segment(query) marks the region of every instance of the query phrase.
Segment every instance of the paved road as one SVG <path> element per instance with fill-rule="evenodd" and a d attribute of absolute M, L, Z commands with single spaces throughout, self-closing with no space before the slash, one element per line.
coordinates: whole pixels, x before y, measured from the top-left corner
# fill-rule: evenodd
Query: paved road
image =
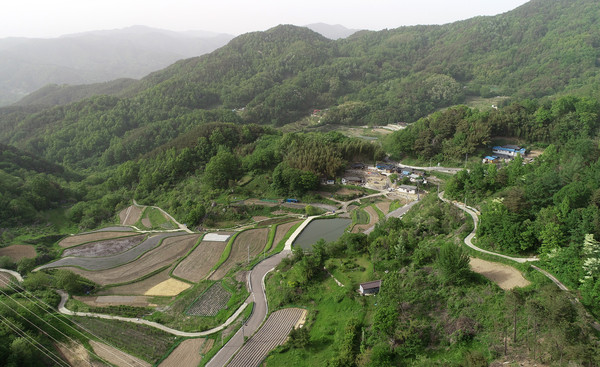
<path fill-rule="evenodd" d="M 285 250 L 267 259 L 257 265 L 251 272 L 249 282 L 253 299 L 255 303 L 252 315 L 244 325 L 206 365 L 208 367 L 220 367 L 225 365 L 244 344 L 244 336 L 251 336 L 259 329 L 265 319 L 268 312 L 268 306 L 264 286 L 264 281 L 266 274 L 272 270 L 280 263 L 283 258 L 287 256 L 292 252 Z"/>
<path fill-rule="evenodd" d="M 485 250 L 478 247 L 473 244 L 472 241 L 475 237 L 479 219 L 478 218 L 478 214 L 475 208 L 470 207 L 458 202 L 451 201 L 443 197 L 444 192 L 442 190 L 438 195 L 441 200 L 445 202 L 450 203 L 454 205 L 469 214 L 473 219 L 474 227 L 472 232 L 466 237 L 464 241 L 466 245 L 475 250 L 479 252 L 494 256 L 500 257 L 520 263 L 530 262 L 540 260 L 536 257 L 524 258 L 514 257 Z"/>

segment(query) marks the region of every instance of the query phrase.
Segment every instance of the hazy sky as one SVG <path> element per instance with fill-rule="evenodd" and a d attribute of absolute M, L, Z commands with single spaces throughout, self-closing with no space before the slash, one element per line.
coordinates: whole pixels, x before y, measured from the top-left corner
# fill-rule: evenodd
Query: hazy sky
<path fill-rule="evenodd" d="M 285 0 L 77 0 L 5 0 L 0 7 L 0 38 L 13 36 L 36 37 L 55 37 L 60 35 L 85 31 L 122 28 L 134 25 L 142 25 L 179 31 L 190 30 L 203 30 L 235 34 L 264 30 L 280 24 L 306 25 L 312 23 L 341 24 L 349 28 L 380 30 L 386 28 L 394 28 L 404 25 L 427 24 L 441 24 L 482 15 L 493 15 L 505 12 L 524 4 L 527 0 L 297 0 L 292 2 Z"/>

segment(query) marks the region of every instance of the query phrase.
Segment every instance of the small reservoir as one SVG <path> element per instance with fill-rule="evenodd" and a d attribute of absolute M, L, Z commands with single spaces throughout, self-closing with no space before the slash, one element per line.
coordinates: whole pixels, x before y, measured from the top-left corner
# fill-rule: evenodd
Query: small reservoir
<path fill-rule="evenodd" d="M 342 218 L 335 218 L 331 219 L 316 219 L 310 222 L 307 226 L 294 241 L 293 246 L 299 246 L 305 250 L 310 250 L 315 243 L 321 238 L 328 242 L 334 241 L 341 237 L 347 227 L 352 223 L 352 219 Z"/>

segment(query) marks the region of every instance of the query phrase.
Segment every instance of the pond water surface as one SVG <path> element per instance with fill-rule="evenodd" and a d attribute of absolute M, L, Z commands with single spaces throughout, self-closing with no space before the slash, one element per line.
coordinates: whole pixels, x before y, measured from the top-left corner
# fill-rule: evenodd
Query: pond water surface
<path fill-rule="evenodd" d="M 334 218 L 332 219 L 318 219 L 311 221 L 296 239 L 293 244 L 293 246 L 299 246 L 305 250 L 310 250 L 313 244 L 317 242 L 321 238 L 328 242 L 334 241 L 341 237 L 345 229 L 353 222 L 349 219 L 343 218 Z"/>

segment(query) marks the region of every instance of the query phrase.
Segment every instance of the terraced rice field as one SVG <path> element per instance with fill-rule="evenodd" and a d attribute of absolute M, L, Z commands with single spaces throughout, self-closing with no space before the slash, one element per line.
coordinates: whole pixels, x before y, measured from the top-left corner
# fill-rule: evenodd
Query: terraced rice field
<path fill-rule="evenodd" d="M 119 367 L 151 367 L 151 364 L 147 362 L 123 352 L 120 350 L 106 344 L 102 343 L 92 340 L 88 341 L 95 353 L 103 359 Z"/>
<path fill-rule="evenodd" d="M 214 284 L 197 299 L 188 310 L 185 314 L 193 316 L 215 316 L 218 312 L 226 307 L 231 295 L 222 285 L 220 282 Z"/>
<path fill-rule="evenodd" d="M 118 284 L 132 281 L 140 278 L 173 263 L 187 253 L 195 244 L 199 238 L 200 234 L 194 234 L 190 235 L 182 235 L 166 238 L 160 246 L 146 253 L 135 261 L 117 267 L 99 271 L 88 271 L 73 267 L 67 267 L 66 269 L 70 270 L 101 285 Z"/>
<path fill-rule="evenodd" d="M 139 220 L 143 210 L 143 208 L 138 206 L 133 205 L 123 210 L 119 213 L 120 223 L 120 224 L 128 226 L 132 226 L 133 225 Z"/>
<path fill-rule="evenodd" d="M 82 257 L 104 257 L 122 253 L 140 244 L 146 236 L 144 235 L 135 235 L 126 237 L 93 242 L 65 249 L 61 255 L 63 257 L 71 256 Z"/>
<path fill-rule="evenodd" d="M 160 367 L 176 367 L 197 366 L 202 359 L 200 351 L 207 339 L 200 338 L 198 339 L 188 339 L 179 344 L 176 349 L 172 351 L 170 355 L 158 366 Z"/>
<path fill-rule="evenodd" d="M 239 234 L 236 238 L 232 246 L 231 252 L 228 258 L 210 277 L 211 280 L 218 280 L 224 277 L 227 273 L 230 270 L 239 263 L 246 263 L 248 259 L 248 251 L 251 259 L 262 252 L 266 244 L 269 230 L 268 228 L 259 228 L 245 231 Z"/>
<path fill-rule="evenodd" d="M 133 261 L 145 253 L 158 246 L 160 242 L 166 238 L 180 236 L 182 233 L 163 233 L 151 236 L 137 246 L 125 252 L 113 256 L 86 258 L 87 257 L 69 257 L 61 259 L 39 267 L 38 269 L 72 266 L 94 271 L 110 269 L 129 263 Z"/>
<path fill-rule="evenodd" d="M 373 226 L 378 222 L 379 218 L 378 214 L 377 213 L 373 207 L 369 206 L 363 209 L 369 214 L 370 219 L 368 224 L 356 225 L 354 227 L 352 231 L 354 233 L 362 232 L 367 229 Z"/>
<path fill-rule="evenodd" d="M 384 214 L 388 214 L 390 210 L 390 201 L 382 201 L 384 202 L 380 202 L 376 203 L 377 208 L 379 208 Z"/>
<path fill-rule="evenodd" d="M 194 282 L 198 282 L 208 276 L 211 270 L 219 260 L 227 243 L 222 241 L 202 241 L 175 269 L 172 275 Z"/>
<path fill-rule="evenodd" d="M 289 308 L 277 311 L 271 314 L 267 320 L 254 336 L 251 337 L 247 342 L 233 358 L 227 366 L 230 367 L 258 367 L 272 349 L 279 345 L 283 345 L 293 327 L 305 316 L 306 310 L 295 308 Z"/>
<path fill-rule="evenodd" d="M 191 284 L 172 278 L 166 280 L 146 291 L 145 296 L 175 296 L 187 289 L 191 287 Z"/>
<path fill-rule="evenodd" d="M 150 305 L 148 301 L 148 297 L 142 296 L 76 296 L 72 296 L 73 298 L 86 304 L 90 306 L 95 307 L 117 306 L 124 305 L 138 307 L 146 307 Z"/>
<path fill-rule="evenodd" d="M 129 284 L 113 287 L 100 291 L 98 295 L 143 295 L 149 290 L 159 284 L 169 279 L 170 279 L 169 273 L 171 268 L 168 268 L 150 277 L 141 281 Z"/>
<path fill-rule="evenodd" d="M 94 232 L 77 235 L 70 236 L 65 238 L 59 242 L 59 247 L 67 248 L 80 245 L 89 242 L 104 240 L 113 238 L 117 238 L 129 235 L 138 234 L 131 231 L 100 231 L 98 232 Z"/>
<path fill-rule="evenodd" d="M 24 258 L 36 258 L 37 254 L 33 245 L 12 245 L 0 249 L 0 256 L 8 256 L 12 260 L 16 262 Z"/>
<path fill-rule="evenodd" d="M 0 272 L 0 288 L 3 288 L 8 287 L 11 281 L 14 281 L 14 278 L 10 275 L 6 273 Z"/>
<path fill-rule="evenodd" d="M 280 241 L 284 238 L 286 234 L 293 226 L 299 222 L 300 221 L 294 221 L 292 222 L 286 223 L 278 225 L 274 239 L 273 243 L 269 251 L 275 248 Z"/>

